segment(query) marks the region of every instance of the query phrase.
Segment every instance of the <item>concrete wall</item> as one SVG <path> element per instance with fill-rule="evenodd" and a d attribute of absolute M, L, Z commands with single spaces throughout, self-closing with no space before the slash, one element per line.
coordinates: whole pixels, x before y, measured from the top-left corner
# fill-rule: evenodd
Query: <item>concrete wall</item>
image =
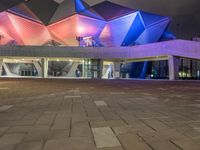
<path fill-rule="evenodd" d="M 111 59 L 118 59 L 122 60 L 126 59 L 142 59 L 147 58 L 148 60 L 153 59 L 163 59 L 164 55 L 166 57 L 170 55 L 173 56 L 187 57 L 190 58 L 200 59 L 200 42 L 196 42 L 180 40 L 176 40 L 172 41 L 162 42 L 150 44 L 130 47 L 112 47 L 108 48 L 100 47 L 102 48 L 92 47 L 62 47 L 40 46 L 1 46 L 0 49 L 0 56 L 7 57 L 34 57 L 38 58 L 47 57 L 58 58 L 56 57 L 65 58 L 65 57 L 72 58 L 78 58 Z"/>

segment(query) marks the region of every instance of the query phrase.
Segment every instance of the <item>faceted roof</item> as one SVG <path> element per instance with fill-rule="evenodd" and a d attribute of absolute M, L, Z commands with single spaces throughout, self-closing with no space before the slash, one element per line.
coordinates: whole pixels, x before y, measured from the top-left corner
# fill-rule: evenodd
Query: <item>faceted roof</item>
<path fill-rule="evenodd" d="M 27 0 L 5 11 L 0 13 L 0 34 L 3 35 L 4 39 L 1 44 L 5 44 L 14 41 L 19 45 L 55 45 L 78 46 L 80 42 L 77 37 L 91 37 L 97 43 L 94 45 L 108 46 L 129 46 L 137 44 L 144 44 L 157 41 L 167 29 L 170 19 L 167 17 L 160 16 L 158 15 L 135 10 L 106 1 L 93 6 L 90 6 L 82 0 L 63 0 L 62 2 L 58 3 L 53 0 Z"/>
<path fill-rule="evenodd" d="M 38 17 L 32 12 L 34 11 L 31 11 L 25 3 L 21 3 L 16 6 L 9 9 L 9 10 L 7 11 L 12 13 L 28 19 L 38 22 L 42 23 Z"/>
<path fill-rule="evenodd" d="M 29 0 L 29 1 L 21 3 L 9 9 L 8 11 L 26 18 L 28 18 L 35 21 L 43 23 L 43 24 L 48 25 L 58 6 L 58 5 L 55 1 L 51 0 Z M 48 6 L 49 7 L 44 7 L 44 6 Z"/>
<path fill-rule="evenodd" d="M 89 6 L 89 5 L 81 0 L 65 0 L 61 3 L 60 3 L 53 16 L 50 21 L 50 24 L 53 23 L 57 22 L 68 17 L 72 16 L 74 14 L 78 13 L 78 12 L 86 10 Z"/>
<path fill-rule="evenodd" d="M 34 12 L 34 13 L 43 23 L 47 25 L 51 19 L 55 12 L 58 6 L 58 5 L 55 1 L 49 0 L 30 0 L 27 2 L 24 3 L 29 7 L 30 10 Z"/>
<path fill-rule="evenodd" d="M 23 2 L 9 9 L 8 11 L 21 16 L 35 21 L 40 22 L 46 25 L 47 25 L 58 22 L 75 14 L 79 14 L 90 17 L 103 20 L 105 19 L 102 17 L 85 2 L 82 0 L 64 0 L 63 2 L 59 3 L 58 3 L 53 0 L 28 0 L 30 1 Z"/>

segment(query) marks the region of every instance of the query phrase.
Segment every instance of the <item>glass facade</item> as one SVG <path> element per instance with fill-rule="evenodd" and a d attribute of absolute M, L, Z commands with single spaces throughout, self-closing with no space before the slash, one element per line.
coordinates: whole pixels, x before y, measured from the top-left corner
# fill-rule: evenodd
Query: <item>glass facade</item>
<path fill-rule="evenodd" d="M 158 61 L 138 62 L 134 62 L 126 63 L 121 65 L 121 77 L 124 78 L 130 78 L 149 79 L 169 79 L 169 70 L 168 61 L 166 60 L 160 60 L 162 61 Z M 175 65 L 179 65 L 179 71 L 178 73 L 179 79 L 186 80 L 200 80 L 200 60 L 191 59 L 187 58 L 179 58 L 179 63 Z"/>
<path fill-rule="evenodd" d="M 121 77 L 124 78 L 131 78 L 148 79 L 168 79 L 169 77 L 168 65 L 168 61 L 166 60 L 162 60 L 160 61 L 154 61 L 138 62 L 134 62 L 126 63 L 121 65 Z"/>
<path fill-rule="evenodd" d="M 87 78 L 101 78 L 102 76 L 102 68 L 103 62 L 99 59 L 85 59 L 84 62 L 83 67 L 84 73 L 84 77 Z"/>
<path fill-rule="evenodd" d="M 77 59 L 71 58 L 65 59 L 59 58 L 57 59 L 48 59 L 48 77 L 53 77 L 74 78 L 78 78 L 111 79 L 115 78 L 114 74 L 115 72 L 115 68 L 114 61 L 103 60 L 101 59 Z M 161 60 L 157 61 L 133 62 L 120 62 L 120 78 L 141 79 L 169 79 L 169 67 L 168 60 Z M 1 75 L 6 76 L 38 76 L 38 77 L 42 76 L 42 63 L 40 59 L 36 59 L 30 60 L 32 59 L 7 59 L 2 68 Z M 191 59 L 187 58 L 182 58 L 178 57 L 175 66 L 179 66 L 176 72 L 179 79 L 184 80 L 200 80 L 200 60 Z"/>
<path fill-rule="evenodd" d="M 180 58 L 179 67 L 179 79 L 187 79 L 196 80 L 200 80 L 200 61 L 198 60 L 186 58 Z"/>
<path fill-rule="evenodd" d="M 19 76 L 38 76 L 38 72 L 34 65 L 35 64 L 29 63 L 5 63 L 4 67 L 2 67 L 2 74 L 0 75 L 6 76 L 6 75 L 10 76 L 14 75 Z M 9 70 L 9 73 L 6 73 L 6 70 Z"/>
<path fill-rule="evenodd" d="M 150 62 L 150 67 L 152 68 L 148 71 L 150 72 L 147 72 L 147 77 L 149 77 L 153 79 L 168 79 L 169 77 L 168 61 L 166 60 L 162 60 L 164 61 L 156 61 Z"/>

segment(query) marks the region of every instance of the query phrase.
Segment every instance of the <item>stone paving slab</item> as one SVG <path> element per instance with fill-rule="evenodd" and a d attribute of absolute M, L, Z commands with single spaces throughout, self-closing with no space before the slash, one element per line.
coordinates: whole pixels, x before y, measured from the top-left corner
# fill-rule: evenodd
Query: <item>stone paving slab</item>
<path fill-rule="evenodd" d="M 195 140 L 185 139 L 175 139 L 171 140 L 172 142 L 173 143 L 179 147 L 184 150 L 199 150 L 200 146 L 200 144 L 199 140 Z"/>
<path fill-rule="evenodd" d="M 73 95 L 71 96 L 64 96 L 65 99 L 74 98 L 80 98 L 82 97 L 77 95 Z"/>
<path fill-rule="evenodd" d="M 60 139 L 69 137 L 69 131 L 57 130 L 30 130 L 32 131 L 28 132 L 29 133 L 25 136 L 24 141 L 28 142 L 35 141 L 43 141 L 55 139 Z"/>
<path fill-rule="evenodd" d="M 68 139 L 54 140 L 47 141 L 44 147 L 44 150 L 94 150 L 95 148 L 95 146 L 92 140 L 93 139 L 87 138 L 66 138 Z"/>
<path fill-rule="evenodd" d="M 0 112 L 6 111 L 7 110 L 13 107 L 13 105 L 3 105 L 5 106 L 0 106 Z"/>
<path fill-rule="evenodd" d="M 0 79 L 1 87 L 6 87 L 10 90 L 0 90 L 0 106 L 3 111 L 0 111 L 0 150 L 136 150 L 199 150 L 200 136 L 200 117 L 199 102 L 200 90 L 199 86 L 200 82 L 189 82 L 149 81 L 134 81 L 112 80 L 62 80 L 22 79 L 5 79 Z M 92 130 L 100 128 L 108 128 L 109 132 L 96 132 L 106 141 L 98 144 L 96 136 Z M 114 138 L 117 142 L 114 144 L 108 140 Z M 108 142 L 111 147 L 105 147 Z M 95 102 L 101 102 L 97 106 Z M 4 106 L 14 106 L 9 108 Z"/>
<path fill-rule="evenodd" d="M 4 133 L 10 128 L 8 127 L 0 127 L 0 136 Z"/>
<path fill-rule="evenodd" d="M 169 141 L 159 141 L 155 142 L 151 142 L 150 144 L 154 150 L 180 150 L 180 148 L 176 145 Z"/>
<path fill-rule="evenodd" d="M 13 145 L 19 144 L 22 140 L 25 135 L 26 134 L 7 134 L 3 135 L 0 139 L 0 149 L 2 149 L 7 146 L 7 147 Z"/>
<path fill-rule="evenodd" d="M 112 147 L 121 146 L 121 145 L 111 129 L 112 128 L 107 127 L 103 127 L 101 128 L 92 128 L 92 133 L 93 131 L 94 138 L 97 148 L 101 148 Z"/>
<path fill-rule="evenodd" d="M 28 142 L 24 143 L 25 142 L 22 143 L 18 146 L 16 150 L 41 150 L 43 145 L 43 143 L 41 142 Z"/>
<path fill-rule="evenodd" d="M 106 106 L 108 105 L 104 102 L 106 101 L 95 101 L 93 102 L 97 105 L 95 106 Z"/>
<path fill-rule="evenodd" d="M 124 126 L 127 124 L 122 120 L 110 120 L 108 121 L 91 121 L 90 123 L 92 128 L 105 127 L 109 127 L 107 126 L 112 127 Z"/>
<path fill-rule="evenodd" d="M 152 148 L 146 143 L 135 133 L 127 133 L 129 134 L 124 134 L 118 135 L 118 137 L 121 142 L 123 146 L 126 150 L 134 150 L 132 149 L 139 150 L 152 150 Z"/>
<path fill-rule="evenodd" d="M 91 129 L 88 122 L 74 122 L 76 123 L 72 123 L 71 134 L 70 136 L 73 137 L 90 137 L 92 136 Z"/>

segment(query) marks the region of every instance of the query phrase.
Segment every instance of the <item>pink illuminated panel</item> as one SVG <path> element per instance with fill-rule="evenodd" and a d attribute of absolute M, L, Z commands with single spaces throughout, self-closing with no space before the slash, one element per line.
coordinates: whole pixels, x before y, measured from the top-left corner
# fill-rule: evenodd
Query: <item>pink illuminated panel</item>
<path fill-rule="evenodd" d="M 0 28 L 0 45 L 6 45 L 10 43 L 11 45 L 11 42 L 14 42 L 14 39 L 9 36 L 5 31 L 3 31 L 5 30 Z"/>
<path fill-rule="evenodd" d="M 103 21 L 87 17 L 80 15 L 75 15 L 63 20 L 59 22 L 48 26 L 48 29 L 51 34 L 52 35 L 58 39 L 63 43 L 64 41 L 65 45 L 76 46 L 78 45 L 78 43 L 76 39 L 76 37 L 89 37 L 87 36 L 97 37 L 99 36 L 106 23 Z"/>
<path fill-rule="evenodd" d="M 99 20 L 95 19 L 80 15 L 77 15 L 77 32 L 78 36 L 85 37 L 91 36 L 94 37 L 98 37 L 105 26 L 106 24 L 106 22 Z"/>
<path fill-rule="evenodd" d="M 45 26 L 30 20 L 26 19 L 23 18 L 12 14 L 8 14 L 9 18 L 17 32 L 20 37 L 25 45 L 42 45 L 51 39 L 50 35 L 49 35 L 48 31 Z"/>
<path fill-rule="evenodd" d="M 8 13 L 4 12 L 0 13 L 0 28 L 8 35 L 12 38 L 15 39 L 16 43 L 20 45 L 23 45 L 24 44 L 21 38 L 18 34 L 9 17 L 8 18 Z"/>
<path fill-rule="evenodd" d="M 48 26 L 48 29 L 50 33 L 54 39 L 59 40 L 59 42 L 64 44 L 67 45 L 74 46 L 78 45 L 78 42 L 76 40 L 76 26 L 77 20 L 76 15 L 74 15 L 59 22 Z"/>

